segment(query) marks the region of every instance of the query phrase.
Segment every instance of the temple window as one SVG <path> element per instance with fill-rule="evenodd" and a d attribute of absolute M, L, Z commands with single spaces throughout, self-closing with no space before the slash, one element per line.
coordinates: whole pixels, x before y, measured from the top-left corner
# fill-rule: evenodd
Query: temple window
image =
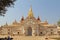
<path fill-rule="evenodd" d="M 42 32 L 39 33 L 42 34 Z"/>
<path fill-rule="evenodd" d="M 42 32 L 40 32 L 39 35 L 40 36 L 44 33 Z"/>
<path fill-rule="evenodd" d="M 17 32 L 18 34 L 19 36 L 19 32 Z"/>
<path fill-rule="evenodd" d="M 10 32 L 7 33 L 10 34 Z"/>
<path fill-rule="evenodd" d="M 51 32 L 51 36 L 53 33 L 54 32 Z"/>

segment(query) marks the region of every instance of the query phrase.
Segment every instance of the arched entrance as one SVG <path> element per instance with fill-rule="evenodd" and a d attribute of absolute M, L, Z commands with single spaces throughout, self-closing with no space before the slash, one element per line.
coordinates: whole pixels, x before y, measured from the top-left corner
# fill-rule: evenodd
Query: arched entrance
<path fill-rule="evenodd" d="M 27 32 L 27 36 L 32 36 L 32 28 L 30 27 L 28 27 Z"/>

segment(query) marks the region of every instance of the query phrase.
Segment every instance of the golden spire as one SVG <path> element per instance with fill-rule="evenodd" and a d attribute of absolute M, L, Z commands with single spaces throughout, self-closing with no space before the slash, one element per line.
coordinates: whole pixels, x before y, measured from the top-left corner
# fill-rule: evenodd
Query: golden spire
<path fill-rule="evenodd" d="M 28 13 L 28 17 L 33 17 L 32 6 L 31 6 Z"/>

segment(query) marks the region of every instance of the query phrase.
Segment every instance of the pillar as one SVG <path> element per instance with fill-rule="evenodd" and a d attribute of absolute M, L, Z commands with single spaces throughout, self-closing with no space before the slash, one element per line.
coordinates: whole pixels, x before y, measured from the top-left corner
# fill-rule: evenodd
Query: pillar
<path fill-rule="evenodd" d="M 35 36 L 35 29 L 32 29 L 32 36 Z"/>

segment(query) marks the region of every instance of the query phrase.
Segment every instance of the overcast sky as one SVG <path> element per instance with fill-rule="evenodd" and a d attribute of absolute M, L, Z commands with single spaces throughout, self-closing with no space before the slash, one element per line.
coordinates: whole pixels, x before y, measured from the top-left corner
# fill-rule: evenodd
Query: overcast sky
<path fill-rule="evenodd" d="M 13 22 L 16 18 L 17 22 L 20 22 L 21 17 L 24 16 L 24 18 L 26 18 L 28 14 L 28 12 L 30 8 L 31 4 L 32 6 L 33 13 L 36 18 L 39 16 L 42 22 L 44 22 L 46 20 L 49 22 L 47 23 L 53 24 L 51 23 L 55 24 L 60 18 L 60 0 L 17 0 L 15 3 L 14 7 L 12 7 L 8 8 L 8 10 L 5 16 L 6 17 L 0 17 L 0 25 L 4 25 L 7 21 L 8 24 L 14 23 Z"/>

